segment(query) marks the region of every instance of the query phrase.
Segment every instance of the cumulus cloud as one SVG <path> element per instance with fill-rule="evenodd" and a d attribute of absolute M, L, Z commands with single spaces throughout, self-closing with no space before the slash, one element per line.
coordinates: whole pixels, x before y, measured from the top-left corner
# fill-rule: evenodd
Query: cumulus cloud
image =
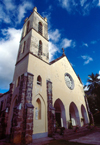
<path fill-rule="evenodd" d="M 91 56 L 84 55 L 80 57 L 85 60 L 84 63 L 84 65 L 89 64 L 92 60 L 93 62 L 93 58 L 89 57 Z"/>
<path fill-rule="evenodd" d="M 14 1 L 10 0 L 3 0 L 3 2 L 6 8 L 6 10 L 14 10 L 16 7 L 14 3 Z"/>
<path fill-rule="evenodd" d="M 71 40 L 70 40 L 67 38 L 62 38 L 61 35 L 60 31 L 58 29 L 52 30 L 50 28 L 49 35 L 49 57 L 51 62 L 55 57 L 56 52 L 61 53 L 61 48 L 67 49 L 66 48 L 70 47 L 74 48 L 76 45 L 75 41 Z"/>
<path fill-rule="evenodd" d="M 46 17 L 47 18 L 48 26 L 48 30 L 50 30 L 52 26 L 51 21 L 50 23 L 51 17 L 51 12 L 53 9 L 51 5 L 47 8 L 47 10 L 43 12 L 42 13 L 42 17 Z"/>
<path fill-rule="evenodd" d="M 16 5 L 15 1 L 11 0 L 3 0 L 2 4 L 0 4 L 0 21 L 4 21 L 2 22 L 7 23 L 13 24 L 13 22 L 15 26 L 16 23 L 20 23 L 23 18 L 25 15 L 26 11 L 34 7 L 33 6 L 33 5 L 31 1 L 29 2 L 26 1 L 26 0 L 19 3 L 21 4 L 17 5 Z"/>
<path fill-rule="evenodd" d="M 80 0 L 80 3 L 82 7 L 83 7 L 85 3 L 87 0 Z"/>
<path fill-rule="evenodd" d="M 64 8 L 69 12 L 73 11 L 72 10 L 72 6 L 74 8 L 78 6 L 78 3 L 74 1 L 76 0 L 59 0 L 59 2 L 63 8 Z"/>
<path fill-rule="evenodd" d="M 88 44 L 87 43 L 83 43 L 83 47 L 84 46 L 88 47 Z"/>
<path fill-rule="evenodd" d="M 13 28 L 8 28 L 10 29 L 4 29 L 2 30 L 2 34 L 6 36 L 5 39 L 1 39 L 0 42 L 0 55 L 1 53 L 0 58 L 0 88 L 3 89 L 8 89 L 9 87 L 9 83 L 13 82 L 12 81 L 12 80 L 14 69 L 15 64 L 18 50 L 19 44 L 21 33 L 22 30 L 18 29 L 20 30 L 17 30 Z"/>
<path fill-rule="evenodd" d="M 70 40 L 66 38 L 64 39 L 63 39 L 61 44 L 63 48 L 66 48 L 71 46 L 72 40 Z"/>
<path fill-rule="evenodd" d="M 100 6 L 100 0 L 99 1 L 98 3 L 98 0 L 90 0 L 92 1 L 84 0 L 80 0 L 80 3 L 77 2 L 77 0 L 58 0 L 61 7 L 65 9 L 70 13 L 74 13 L 77 12 L 80 14 L 84 15 L 88 15 L 89 14 L 91 9 L 95 7 Z"/>
<path fill-rule="evenodd" d="M 28 2 L 24 2 L 23 4 L 19 5 L 18 9 L 19 13 L 18 18 L 18 22 L 19 24 L 24 17 L 26 12 L 26 11 L 32 8 L 33 7 L 32 3 Z"/>
<path fill-rule="evenodd" d="M 58 29 L 54 30 L 56 31 L 50 31 L 49 34 L 49 39 L 50 39 L 55 42 L 58 42 L 61 35 Z"/>
<path fill-rule="evenodd" d="M 54 58 L 55 53 L 58 51 L 59 51 L 56 45 L 51 42 L 49 42 L 49 61 L 52 61 Z"/>
<path fill-rule="evenodd" d="M 64 38 L 61 43 L 61 47 L 65 48 L 70 47 L 75 47 L 76 46 L 75 41 L 67 39 L 68 38 Z"/>
<path fill-rule="evenodd" d="M 98 5 L 99 7 L 100 5 L 100 0 L 99 0 Z"/>

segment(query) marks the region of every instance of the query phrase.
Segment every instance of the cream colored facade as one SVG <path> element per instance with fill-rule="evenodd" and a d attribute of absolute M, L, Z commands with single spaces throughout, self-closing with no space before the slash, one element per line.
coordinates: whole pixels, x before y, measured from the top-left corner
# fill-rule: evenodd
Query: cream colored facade
<path fill-rule="evenodd" d="M 84 92 L 83 87 L 78 78 L 67 58 L 64 54 L 61 57 L 54 61 L 49 63 L 48 33 L 47 26 L 47 19 L 41 17 L 37 12 L 37 10 L 38 9 L 34 8 L 33 12 L 29 18 L 27 18 L 23 27 L 23 31 L 22 36 L 20 43 L 17 60 L 15 68 L 14 77 L 13 76 L 14 89 L 11 103 L 11 107 L 12 109 L 15 105 L 16 100 L 18 99 L 19 91 L 18 80 L 20 83 L 20 79 L 21 75 L 26 73 L 27 72 L 31 73 L 34 77 L 33 81 L 32 98 L 32 103 L 34 107 L 33 126 L 33 138 L 37 138 L 47 136 L 48 134 L 48 112 L 47 87 L 47 83 L 48 79 L 52 84 L 52 105 L 55 109 L 55 120 L 58 122 L 59 126 L 63 127 L 68 128 L 68 122 L 71 118 L 72 120 L 73 127 L 77 125 L 82 126 L 83 122 L 81 122 L 81 118 L 85 118 L 84 119 L 84 124 L 87 124 L 89 121 L 88 115 L 85 103 L 84 96 Z M 75 88 L 71 89 L 67 86 L 65 79 L 65 74 L 68 73 L 71 77 L 74 83 L 73 85 L 74 87 Z M 8 126 L 6 132 L 6 134 L 10 134 L 11 122 L 13 114 L 13 108 L 12 110 L 11 108 L 10 113 L 8 120 Z M 42 25 L 42 33 L 41 35 L 38 31 L 38 27 L 39 21 Z M 43 54 L 39 55 L 39 46 L 40 40 L 42 43 L 42 53 Z M 39 76 L 41 79 L 37 80 Z"/>

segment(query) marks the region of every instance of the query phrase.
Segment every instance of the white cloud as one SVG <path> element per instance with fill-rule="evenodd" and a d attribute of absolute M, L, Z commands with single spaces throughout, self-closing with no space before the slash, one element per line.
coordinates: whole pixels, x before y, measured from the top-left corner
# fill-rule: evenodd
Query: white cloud
<path fill-rule="evenodd" d="M 80 0 L 80 3 L 82 7 L 83 7 L 85 3 L 87 0 Z"/>
<path fill-rule="evenodd" d="M 55 42 L 58 42 L 60 38 L 61 34 L 60 34 L 58 29 L 54 30 L 56 31 L 50 31 L 49 34 L 49 39 L 50 39 Z"/>
<path fill-rule="evenodd" d="M 99 71 L 99 76 L 100 74 L 100 69 Z"/>
<path fill-rule="evenodd" d="M 17 30 L 13 28 L 8 28 L 10 29 L 3 29 L 2 31 L 4 36 L 5 35 L 6 35 L 6 39 L 4 39 L 0 40 L 0 88 L 3 89 L 8 89 L 9 87 L 9 83 L 13 82 L 12 81 L 13 73 L 15 64 L 18 51 L 19 44 L 21 33 L 22 30 Z"/>
<path fill-rule="evenodd" d="M 18 18 L 18 22 L 19 24 L 24 17 L 26 12 L 26 10 L 32 9 L 30 8 L 34 8 L 33 7 L 32 3 L 26 2 L 22 3 L 24 4 L 19 5 L 18 10 L 19 11 Z"/>
<path fill-rule="evenodd" d="M 75 41 L 70 40 L 66 38 L 64 38 L 61 43 L 61 47 L 65 48 L 70 47 L 75 47 L 76 45 Z"/>
<path fill-rule="evenodd" d="M 33 6 L 32 2 L 27 2 L 26 0 L 19 3 L 21 4 L 17 5 L 16 5 L 15 1 L 11 0 L 3 0 L 2 4 L 0 4 L 0 21 L 3 21 L 4 23 L 8 23 L 16 25 L 16 23 L 20 23 L 23 18 L 24 18 L 26 11 L 32 8 L 33 8 Z"/>
<path fill-rule="evenodd" d="M 100 69 L 99 71 L 98 75 L 99 73 L 98 79 L 100 79 Z"/>
<path fill-rule="evenodd" d="M 89 57 L 91 56 L 84 55 L 80 57 L 83 58 L 85 60 L 84 65 L 85 65 L 91 62 L 92 60 L 93 62 L 93 58 Z"/>
<path fill-rule="evenodd" d="M 61 44 L 63 48 L 66 48 L 71 46 L 72 40 L 70 40 L 66 38 L 64 39 L 63 40 Z"/>
<path fill-rule="evenodd" d="M 51 21 L 50 23 L 51 17 L 51 12 L 53 9 L 51 5 L 50 5 L 48 9 L 46 11 L 42 12 L 42 17 L 46 17 L 47 18 L 48 26 L 48 30 L 50 30 L 52 26 Z"/>
<path fill-rule="evenodd" d="M 77 7 L 78 3 L 77 5 L 77 1 L 76 3 L 75 0 L 59 0 L 60 3 L 63 8 L 64 8 L 69 12 L 73 11 L 72 10 L 72 7 Z"/>
<path fill-rule="evenodd" d="M 15 9 L 16 7 L 16 6 L 13 2 L 15 1 L 9 0 L 3 0 L 3 2 L 6 8 L 6 10 L 10 10 L 10 11 Z"/>
<path fill-rule="evenodd" d="M 83 43 L 83 47 L 84 46 L 88 47 L 88 44 L 87 43 Z"/>
<path fill-rule="evenodd" d="M 55 31 L 50 30 L 49 33 L 49 40 L 50 38 L 49 45 L 49 57 L 51 62 L 55 57 L 55 53 L 58 51 L 60 54 L 61 52 L 61 48 L 67 49 L 65 48 L 70 47 L 74 48 L 76 45 L 75 41 L 70 40 L 66 38 L 61 39 L 61 35 L 58 29 L 53 30 Z M 59 46 L 59 50 L 58 47 L 57 46 Z"/>
<path fill-rule="evenodd" d="M 58 0 L 61 7 L 67 10 L 69 13 L 73 13 L 73 15 L 76 11 L 77 12 L 80 14 L 84 15 L 88 15 L 89 14 L 91 9 L 95 7 L 100 6 L 100 0 L 99 1 L 99 2 L 98 4 L 98 0 L 90 0 L 92 1 L 86 0 L 80 0 L 79 4 L 77 1 L 78 0 Z"/>
<path fill-rule="evenodd" d="M 49 42 L 49 61 L 52 61 L 54 58 L 55 53 L 59 50 L 58 49 L 56 45 L 51 42 Z"/>
<path fill-rule="evenodd" d="M 6 14 L 4 11 L 2 6 L 0 6 L 0 21 L 2 21 L 6 23 L 10 23 L 11 21 L 9 16 L 7 15 Z"/>
<path fill-rule="evenodd" d="M 100 0 L 99 0 L 98 5 L 99 7 L 100 5 Z"/>

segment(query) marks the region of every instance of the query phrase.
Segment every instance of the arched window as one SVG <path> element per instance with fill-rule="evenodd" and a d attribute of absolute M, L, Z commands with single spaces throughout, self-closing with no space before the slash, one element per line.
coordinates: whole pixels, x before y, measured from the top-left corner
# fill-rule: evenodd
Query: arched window
<path fill-rule="evenodd" d="M 21 49 L 21 53 L 24 53 L 26 44 L 26 41 L 24 41 L 24 42 L 21 46 L 20 44 Z"/>
<path fill-rule="evenodd" d="M 26 41 L 24 41 L 23 50 L 23 54 L 25 50 Z"/>
<path fill-rule="evenodd" d="M 29 29 L 30 21 L 27 22 L 26 35 L 29 31 Z"/>
<path fill-rule="evenodd" d="M 42 119 L 41 118 L 41 102 L 39 98 L 36 100 L 36 102 L 35 115 L 35 119 L 38 120 Z"/>
<path fill-rule="evenodd" d="M 37 77 L 37 83 L 38 85 L 42 85 L 42 79 L 40 75 Z"/>
<path fill-rule="evenodd" d="M 41 22 L 39 22 L 38 25 L 38 31 L 42 36 L 42 28 L 43 30 L 42 26 L 43 27 Z"/>
<path fill-rule="evenodd" d="M 38 56 L 41 56 L 42 54 L 42 41 L 40 39 L 39 43 Z"/>

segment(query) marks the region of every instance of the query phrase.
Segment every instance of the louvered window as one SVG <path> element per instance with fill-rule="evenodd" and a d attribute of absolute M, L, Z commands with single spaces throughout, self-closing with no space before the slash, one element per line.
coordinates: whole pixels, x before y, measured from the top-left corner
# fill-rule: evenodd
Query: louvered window
<path fill-rule="evenodd" d="M 42 23 L 40 21 L 38 24 L 38 31 L 42 36 Z"/>

